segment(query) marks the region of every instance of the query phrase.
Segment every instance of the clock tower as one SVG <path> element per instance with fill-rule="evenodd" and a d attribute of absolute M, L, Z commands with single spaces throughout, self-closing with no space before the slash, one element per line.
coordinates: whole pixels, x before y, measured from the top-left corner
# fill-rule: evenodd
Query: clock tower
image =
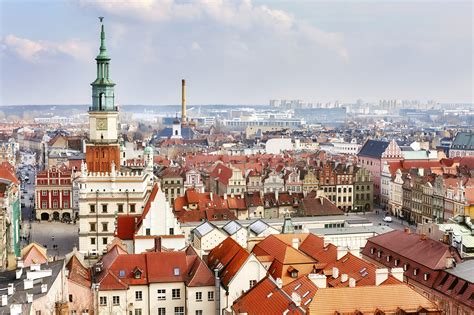
<path fill-rule="evenodd" d="M 86 161 L 88 170 L 92 172 L 111 172 L 112 168 L 112 164 L 119 166 L 120 162 L 119 127 L 119 113 L 114 101 L 114 84 L 110 78 L 110 58 L 108 55 L 105 44 L 105 33 L 104 26 L 102 22 L 103 18 L 100 16 L 101 25 L 100 48 L 99 53 L 96 58 L 97 68 L 97 78 L 91 83 L 92 89 L 92 105 L 89 109 L 89 140 L 86 144 Z"/>

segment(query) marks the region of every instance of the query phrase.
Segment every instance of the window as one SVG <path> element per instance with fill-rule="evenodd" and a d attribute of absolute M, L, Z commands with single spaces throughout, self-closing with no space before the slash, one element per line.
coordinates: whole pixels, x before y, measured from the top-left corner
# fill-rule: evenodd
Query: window
<path fill-rule="evenodd" d="M 208 291 L 208 301 L 214 301 L 214 291 Z"/>
<path fill-rule="evenodd" d="M 135 204 L 130 204 L 130 212 L 134 213 L 135 211 Z"/>
<path fill-rule="evenodd" d="M 102 204 L 102 213 L 107 213 L 107 204 Z"/>
<path fill-rule="evenodd" d="M 41 193 L 42 196 L 47 196 L 47 191 L 46 190 L 42 190 Z"/>
<path fill-rule="evenodd" d="M 96 223 L 89 223 L 90 225 L 90 230 L 91 232 L 95 232 L 96 230 Z"/>
<path fill-rule="evenodd" d="M 180 289 L 172 289 L 172 299 L 180 299 Z"/>
<path fill-rule="evenodd" d="M 76 315 L 77 313 L 77 311 L 75 310 L 71 310 L 71 315 Z"/>
<path fill-rule="evenodd" d="M 249 283 L 249 288 L 251 288 L 256 285 L 257 281 L 255 280 L 250 280 Z"/>
<path fill-rule="evenodd" d="M 67 208 L 65 209 L 69 208 L 69 200 L 68 202 L 67 200 L 63 202 L 63 208 Z"/>
<path fill-rule="evenodd" d="M 103 232 L 107 232 L 108 230 L 108 223 L 107 222 L 103 222 L 102 225 L 102 230 Z"/>
<path fill-rule="evenodd" d="M 147 236 L 151 235 L 151 229 L 150 228 L 146 228 L 145 232 Z"/>
<path fill-rule="evenodd" d="M 90 239 L 90 244 L 93 245 L 97 244 L 96 243 L 96 239 L 97 238 L 93 237 Z"/>
<path fill-rule="evenodd" d="M 196 301 L 201 302 L 202 300 L 202 292 L 196 292 Z"/>
<path fill-rule="evenodd" d="M 103 296 L 101 296 L 99 302 L 100 300 L 99 304 L 100 302 L 100 306 L 106 306 L 107 304 L 107 297 Z"/>
<path fill-rule="evenodd" d="M 69 302 L 73 302 L 73 295 L 71 294 L 69 294 Z"/>
<path fill-rule="evenodd" d="M 123 213 L 123 204 L 118 204 L 118 213 Z"/>
<path fill-rule="evenodd" d="M 45 209 L 46 207 L 47 209 L 47 201 L 42 201 L 41 206 L 41 208 Z"/>
<path fill-rule="evenodd" d="M 53 190 L 53 196 L 58 196 L 58 190 Z"/>
<path fill-rule="evenodd" d="M 166 290 L 164 289 L 158 289 L 157 292 L 157 300 L 166 300 Z"/>
<path fill-rule="evenodd" d="M 177 315 L 184 315 L 184 307 L 182 306 L 178 307 L 175 307 L 174 310 L 174 314 Z"/>
<path fill-rule="evenodd" d="M 95 211 L 95 205 L 91 204 L 90 207 L 90 211 L 91 213 L 95 213 L 96 209 Z"/>
<path fill-rule="evenodd" d="M 65 190 L 64 192 L 63 190 L 63 195 L 65 196 L 69 196 L 69 191 Z"/>
<path fill-rule="evenodd" d="M 53 200 L 53 209 L 57 209 L 58 207 L 58 201 L 57 200 Z"/>
<path fill-rule="evenodd" d="M 158 308 L 158 315 L 166 315 L 166 308 L 162 307 Z"/>
<path fill-rule="evenodd" d="M 137 315 L 142 315 L 142 309 L 141 308 L 137 308 L 136 310 L 135 308 L 134 314 Z"/>
<path fill-rule="evenodd" d="M 195 314 L 198 315 L 203 315 L 203 311 L 201 310 L 196 310 Z"/>
<path fill-rule="evenodd" d="M 135 294 L 135 300 L 137 301 L 141 301 L 142 299 L 142 291 L 136 291 Z"/>
<path fill-rule="evenodd" d="M 102 240 L 103 240 L 102 244 L 103 242 L 103 245 L 107 245 L 107 237 L 103 237 Z"/>
<path fill-rule="evenodd" d="M 113 296 L 113 305 L 120 305 L 120 297 L 118 296 Z"/>

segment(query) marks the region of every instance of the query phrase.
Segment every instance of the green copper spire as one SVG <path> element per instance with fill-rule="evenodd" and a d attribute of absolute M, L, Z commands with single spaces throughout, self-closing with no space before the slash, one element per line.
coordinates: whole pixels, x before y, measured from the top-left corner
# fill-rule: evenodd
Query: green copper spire
<path fill-rule="evenodd" d="M 100 46 L 100 50 L 99 54 L 96 59 L 110 59 L 107 53 L 106 47 L 105 44 L 105 30 L 103 22 L 103 17 L 99 17 L 101 23 L 101 27 Z"/>
<path fill-rule="evenodd" d="M 92 84 L 92 111 L 105 111 L 116 110 L 114 103 L 114 84 L 110 77 L 110 58 L 107 52 L 105 42 L 105 30 L 103 22 L 103 17 L 99 17 L 101 25 L 100 46 L 98 55 L 95 59 L 97 63 L 97 78 Z"/>

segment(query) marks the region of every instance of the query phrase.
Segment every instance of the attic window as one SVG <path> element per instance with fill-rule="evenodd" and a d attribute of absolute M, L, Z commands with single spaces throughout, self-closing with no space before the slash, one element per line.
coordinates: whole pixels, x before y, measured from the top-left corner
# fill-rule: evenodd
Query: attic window
<path fill-rule="evenodd" d="M 394 264 L 396 266 L 398 266 L 400 260 L 399 259 L 395 259 Z"/>
<path fill-rule="evenodd" d="M 296 278 L 298 277 L 298 273 L 299 271 L 293 267 L 291 265 L 288 269 L 288 271 L 290 274 L 292 278 Z"/>
<path fill-rule="evenodd" d="M 427 273 L 424 273 L 424 281 L 427 281 L 429 278 L 429 273 L 425 272 Z"/>
<path fill-rule="evenodd" d="M 371 248 L 370 251 L 371 254 L 374 254 L 375 250 L 375 248 Z"/>
<path fill-rule="evenodd" d="M 389 254 L 386 258 L 386 261 L 389 262 L 390 262 L 391 258 L 391 257 Z"/>
<path fill-rule="evenodd" d="M 125 270 L 120 270 L 119 273 L 119 278 L 124 278 L 125 276 Z"/>
<path fill-rule="evenodd" d="M 377 253 L 377 257 L 380 258 L 381 258 L 382 253 L 383 252 L 379 250 Z"/>
<path fill-rule="evenodd" d="M 135 268 L 134 273 L 134 278 L 136 279 L 140 279 L 142 274 L 142 272 L 139 268 Z"/>
<path fill-rule="evenodd" d="M 419 268 L 414 268 L 413 273 L 413 275 L 417 276 L 416 275 L 418 274 Z"/>
<path fill-rule="evenodd" d="M 404 264 L 403 268 L 405 272 L 406 271 L 407 271 L 409 267 L 409 264 Z"/>

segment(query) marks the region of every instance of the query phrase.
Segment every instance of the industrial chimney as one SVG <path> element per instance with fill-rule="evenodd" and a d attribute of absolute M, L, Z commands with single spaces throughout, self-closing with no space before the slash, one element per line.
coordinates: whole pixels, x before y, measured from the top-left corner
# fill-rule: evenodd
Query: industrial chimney
<path fill-rule="evenodd" d="M 187 121 L 186 114 L 186 97 L 185 90 L 186 88 L 185 79 L 182 79 L 182 116 L 181 123 L 182 125 L 186 125 Z"/>

